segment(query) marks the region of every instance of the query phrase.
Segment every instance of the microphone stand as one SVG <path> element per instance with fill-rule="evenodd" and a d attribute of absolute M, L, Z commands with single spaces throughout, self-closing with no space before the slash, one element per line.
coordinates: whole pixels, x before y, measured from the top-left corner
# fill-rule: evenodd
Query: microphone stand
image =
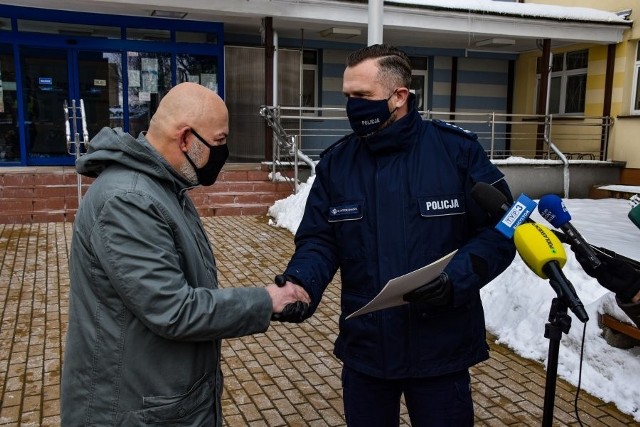
<path fill-rule="evenodd" d="M 549 321 L 545 326 L 545 332 L 544 336 L 549 339 L 548 360 L 545 390 L 542 427 L 552 427 L 554 404 L 557 377 L 558 357 L 562 333 L 568 333 L 571 326 L 571 318 L 567 313 L 567 305 L 559 298 L 553 298 L 548 319 Z"/>

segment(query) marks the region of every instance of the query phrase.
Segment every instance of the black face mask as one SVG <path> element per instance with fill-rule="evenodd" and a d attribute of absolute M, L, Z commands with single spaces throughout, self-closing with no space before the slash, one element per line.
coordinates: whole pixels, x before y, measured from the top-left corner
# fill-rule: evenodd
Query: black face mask
<path fill-rule="evenodd" d="M 226 161 L 229 155 L 228 147 L 226 143 L 222 145 L 211 145 L 204 140 L 195 130 L 191 129 L 191 132 L 204 144 L 209 148 L 209 158 L 203 167 L 198 168 L 190 158 L 186 152 L 185 155 L 188 161 L 194 169 L 199 183 L 204 186 L 209 186 L 213 184 Z"/>
<path fill-rule="evenodd" d="M 387 99 L 376 100 L 354 97 L 349 97 L 347 100 L 346 111 L 351 127 L 356 134 L 361 137 L 366 137 L 371 135 L 380 129 L 380 127 L 386 123 L 397 108 L 389 112 L 388 100 L 395 94 L 397 90 L 395 90 Z"/>

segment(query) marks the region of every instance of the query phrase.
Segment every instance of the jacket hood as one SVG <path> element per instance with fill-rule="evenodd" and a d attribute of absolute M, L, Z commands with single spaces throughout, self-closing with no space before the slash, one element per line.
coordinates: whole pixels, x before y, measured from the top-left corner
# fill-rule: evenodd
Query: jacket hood
<path fill-rule="evenodd" d="M 110 165 L 117 164 L 150 176 L 161 181 L 165 181 L 174 186 L 176 191 L 193 186 L 173 168 L 167 162 L 148 142 L 143 133 L 136 139 L 119 128 L 112 129 L 105 127 L 90 141 L 87 152 L 76 161 L 76 170 L 79 174 L 91 177 L 96 177 Z"/>

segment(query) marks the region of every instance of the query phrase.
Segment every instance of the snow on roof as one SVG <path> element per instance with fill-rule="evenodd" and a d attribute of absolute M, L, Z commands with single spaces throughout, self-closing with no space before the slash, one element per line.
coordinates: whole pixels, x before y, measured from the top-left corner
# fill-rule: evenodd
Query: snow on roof
<path fill-rule="evenodd" d="M 499 15 L 543 18 L 570 21 L 584 21 L 620 24 L 628 24 L 632 23 L 616 13 L 592 8 L 561 6 L 541 4 L 523 3 L 487 0 L 393 0 L 386 0 L 386 4 L 406 5 L 417 6 L 426 8 L 479 13 L 489 13 Z"/>

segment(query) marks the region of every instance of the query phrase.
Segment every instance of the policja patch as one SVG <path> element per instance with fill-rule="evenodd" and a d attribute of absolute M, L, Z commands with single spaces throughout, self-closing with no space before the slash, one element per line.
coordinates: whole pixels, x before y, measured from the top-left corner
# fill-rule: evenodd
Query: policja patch
<path fill-rule="evenodd" d="M 426 217 L 453 215 L 464 214 L 465 212 L 465 206 L 463 193 L 459 193 L 457 194 L 422 197 L 418 199 L 421 216 Z"/>

